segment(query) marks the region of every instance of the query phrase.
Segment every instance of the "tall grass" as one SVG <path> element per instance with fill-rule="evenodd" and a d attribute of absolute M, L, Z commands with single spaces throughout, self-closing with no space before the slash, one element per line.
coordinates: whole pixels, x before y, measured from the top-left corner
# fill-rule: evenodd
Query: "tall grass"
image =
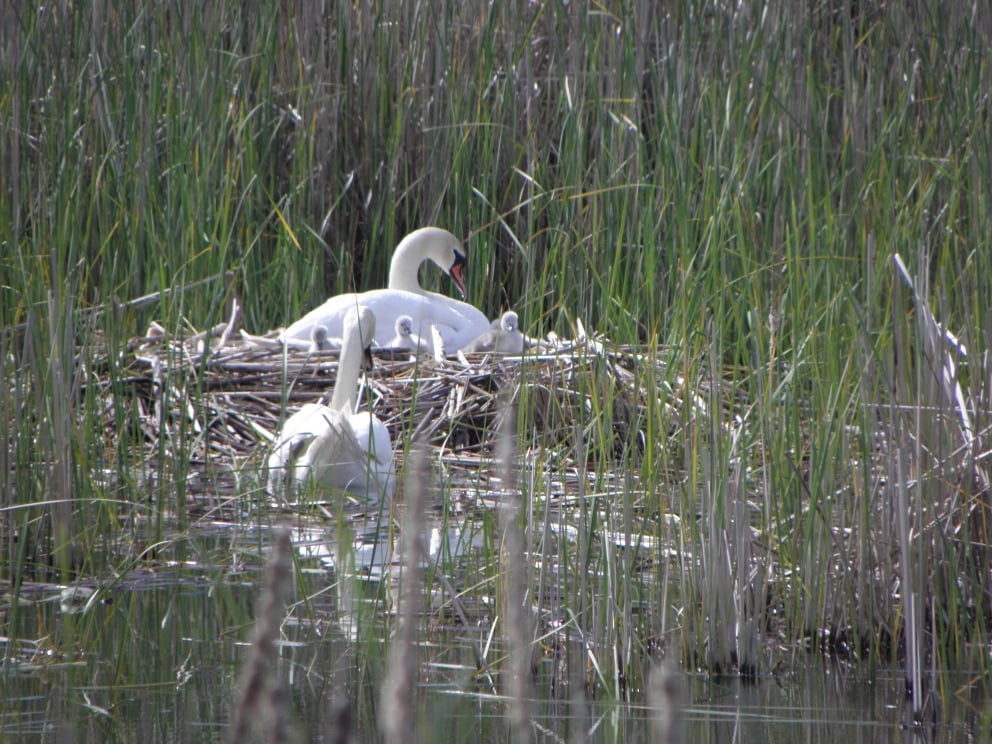
<path fill-rule="evenodd" d="M 884 664 L 921 652 L 921 664 L 985 664 L 988 491 L 987 471 L 992 270 L 990 102 L 992 13 L 979 3 L 704 3 L 305 3 L 254 10 L 232 3 L 6 4 L 0 14 L 3 54 L 0 60 L 0 315 L 3 530 L 5 579 L 43 566 L 68 574 L 70 542 L 119 527 L 107 494 L 137 509 L 147 506 L 150 481 L 156 510 L 179 509 L 197 437 L 198 386 L 135 395 L 124 348 L 154 317 L 172 333 L 213 326 L 236 293 L 253 332 L 282 325 L 333 292 L 383 284 L 392 246 L 408 229 L 435 222 L 471 238 L 470 299 L 492 315 L 512 304 L 532 334 L 574 334 L 577 319 L 619 344 L 647 344 L 651 351 L 636 378 L 657 380 L 659 395 L 632 418 L 617 410 L 624 398 L 593 361 L 577 385 L 588 404 L 569 411 L 562 438 L 520 428 L 538 444 L 561 445 L 577 467 L 630 474 L 629 487 L 580 498 L 578 546 L 561 554 L 580 574 L 574 617 L 615 649 L 631 648 L 633 635 L 680 627 L 688 663 L 759 673 L 767 662 L 755 639 L 762 632 Z M 633 520 L 634 493 L 644 514 L 676 514 L 682 522 L 656 519 L 653 535 L 685 559 L 656 591 L 670 599 L 668 580 L 678 574 L 687 610 L 655 619 L 654 629 L 633 628 L 631 558 L 598 554 L 599 535 L 644 530 Z M 961 341 L 954 368 L 962 398 L 946 398 L 932 326 L 919 325 L 923 305 Z M 146 399 L 160 406 L 153 481 L 134 451 L 145 444 Z M 898 251 L 925 291 L 911 300 L 891 258 Z M 168 396 L 189 398 L 189 417 L 166 421 Z M 100 428 L 107 405 L 122 436 L 110 450 Z M 613 576 L 601 585 L 611 602 L 596 606 L 588 576 Z M 140 307 L 126 301 L 156 292 L 158 300 Z"/>

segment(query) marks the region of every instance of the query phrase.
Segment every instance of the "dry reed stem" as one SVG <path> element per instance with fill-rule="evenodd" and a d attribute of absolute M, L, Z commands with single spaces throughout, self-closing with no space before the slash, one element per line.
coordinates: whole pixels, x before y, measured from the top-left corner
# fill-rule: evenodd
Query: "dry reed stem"
<path fill-rule="evenodd" d="M 499 513 L 502 541 L 500 557 L 503 588 L 501 607 L 505 639 L 508 651 L 507 682 L 504 689 L 509 702 L 511 719 L 517 742 L 533 741 L 531 701 L 533 697 L 532 684 L 532 647 L 534 639 L 534 621 L 531 616 L 527 558 L 530 554 L 525 541 L 520 516 L 522 495 L 517 487 L 516 444 L 516 416 L 508 401 L 499 434 L 498 455 L 502 477 L 504 494 Z"/>
<path fill-rule="evenodd" d="M 382 684 L 379 724 L 385 742 L 398 742 L 416 741 L 415 697 L 418 680 L 418 626 L 424 585 L 422 567 L 426 559 L 425 538 L 425 495 L 422 483 L 424 476 L 422 465 L 426 457 L 414 454 L 404 488 L 405 505 L 402 530 L 402 572 L 400 576 L 395 631 L 389 646 L 386 678 Z"/>
<path fill-rule="evenodd" d="M 267 581 L 259 602 L 259 614 L 250 655 L 242 670 L 239 699 L 234 714 L 234 724 L 229 738 L 233 743 L 256 739 L 262 727 L 269 732 L 266 741 L 278 743 L 289 741 L 288 698 L 284 685 L 276 673 L 277 654 L 275 644 L 279 637 L 281 624 L 288 594 L 293 582 L 293 561 L 291 540 L 288 529 L 280 528 L 274 531 L 275 540 L 266 577 Z"/>
<path fill-rule="evenodd" d="M 927 275 L 913 276 L 899 254 L 892 255 L 895 272 L 909 288 L 917 321 L 915 344 L 898 329 L 894 341 L 897 358 L 911 359 L 916 352 L 926 361 L 906 384 L 890 378 L 889 386 L 893 393 L 890 415 L 895 445 L 889 467 L 892 499 L 899 550 L 899 572 L 905 642 L 906 684 L 911 696 L 914 715 L 921 717 L 932 693 L 924 689 L 926 659 L 935 660 L 934 637 L 925 630 L 926 604 L 934 597 L 937 571 L 946 542 L 939 534 L 954 522 L 948 518 L 959 511 L 957 492 L 942 509 L 934 509 L 937 519 L 927 519 L 933 478 L 973 482 L 973 492 L 986 496 L 990 488 L 990 477 L 976 455 L 982 447 L 984 433 L 976 431 L 974 422 L 981 413 L 976 397 L 962 379 L 959 371 L 968 356 L 966 348 L 937 317 L 928 300 L 930 289 Z M 928 255 L 922 248 L 917 262 L 922 266 L 929 265 Z"/>
<path fill-rule="evenodd" d="M 685 682 L 680 672 L 665 662 L 655 666 L 650 670 L 648 682 L 647 700 L 650 710 L 651 741 L 657 744 L 680 744 L 685 741 L 685 728 L 682 710 L 686 699 Z"/>

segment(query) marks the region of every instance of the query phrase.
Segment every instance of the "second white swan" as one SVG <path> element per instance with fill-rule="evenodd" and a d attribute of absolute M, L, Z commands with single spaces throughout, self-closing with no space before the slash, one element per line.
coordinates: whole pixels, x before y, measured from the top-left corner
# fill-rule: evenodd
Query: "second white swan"
<path fill-rule="evenodd" d="M 284 423 L 275 440 L 268 462 L 268 485 L 271 493 L 281 497 L 289 480 L 299 486 L 313 482 L 318 488 L 345 490 L 368 502 L 391 498 L 395 485 L 392 444 L 387 428 L 371 411 L 355 412 L 358 395 L 358 380 L 363 356 L 370 360 L 369 351 L 375 331 L 376 317 L 367 307 L 357 307 L 347 313 L 344 319 L 341 355 L 330 405 L 311 403 L 304 405 Z"/>

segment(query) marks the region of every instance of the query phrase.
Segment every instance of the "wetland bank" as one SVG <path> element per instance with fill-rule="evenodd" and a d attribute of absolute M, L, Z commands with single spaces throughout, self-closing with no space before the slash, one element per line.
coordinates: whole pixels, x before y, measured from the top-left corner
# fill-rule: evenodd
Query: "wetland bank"
<path fill-rule="evenodd" d="M 989 450 L 992 142 L 989 135 L 992 16 L 981 4 L 895 3 L 305 3 L 256 11 L 236 3 L 8 3 L 0 12 L 0 364 L 0 547 L 3 738 L 223 739 L 231 734 L 254 659 L 268 660 L 266 735 L 316 739 L 347 728 L 355 738 L 469 739 L 642 740 L 665 733 L 659 708 L 677 711 L 675 740 L 835 739 L 838 729 L 866 739 L 989 739 Z M 271 503 L 264 491 L 265 440 L 285 414 L 330 388 L 338 360 L 248 347 L 235 332 L 282 328 L 336 293 L 384 286 L 392 247 L 414 227 L 442 225 L 467 240 L 467 299 L 493 318 L 512 308 L 528 336 L 559 341 L 520 360 L 416 361 L 378 354 L 363 399 L 389 427 L 400 466 L 397 499 L 381 513 L 303 494 L 293 509 Z M 282 530 L 288 529 L 292 573 L 263 600 L 275 565 Z M 424 284 L 449 295 L 454 287 L 425 270 Z"/>

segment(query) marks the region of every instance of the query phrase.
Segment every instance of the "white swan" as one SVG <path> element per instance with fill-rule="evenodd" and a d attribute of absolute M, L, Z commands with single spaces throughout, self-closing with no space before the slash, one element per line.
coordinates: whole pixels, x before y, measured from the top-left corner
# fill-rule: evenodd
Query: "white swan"
<path fill-rule="evenodd" d="M 282 495 L 286 480 L 291 478 L 298 486 L 311 481 L 322 489 L 345 489 L 368 501 L 390 498 L 395 486 L 392 462 L 393 452 L 389 433 L 384 424 L 369 411 L 355 413 L 358 396 L 358 381 L 363 355 L 370 362 L 369 350 L 375 331 L 376 317 L 367 307 L 351 309 L 344 319 L 343 342 L 336 380 L 330 405 L 307 403 L 285 422 L 276 439 L 268 461 L 269 491 L 275 495 Z"/>
<path fill-rule="evenodd" d="M 391 331 L 399 315 L 409 315 L 412 322 L 411 331 L 426 341 L 430 336 L 430 325 L 436 325 L 448 348 L 460 348 L 490 327 L 485 315 L 473 305 L 422 289 L 418 279 L 418 268 L 429 259 L 451 276 L 464 296 L 465 288 L 462 273 L 467 261 L 467 254 L 460 241 L 448 231 L 435 227 L 425 227 L 410 233 L 396 247 L 391 264 L 388 288 L 337 295 L 311 311 L 282 331 L 279 340 L 290 346 L 298 339 L 310 339 L 314 325 L 323 325 L 330 336 L 342 336 L 343 321 L 348 310 L 360 304 L 372 310 L 380 323 L 374 341 L 384 347 L 391 339 Z"/>
<path fill-rule="evenodd" d="M 513 311 L 505 311 L 499 319 L 499 327 L 488 330 L 477 337 L 460 349 L 463 353 L 488 352 L 504 354 L 522 354 L 527 343 L 524 336 L 519 330 L 519 321 L 517 313 Z"/>
<path fill-rule="evenodd" d="M 410 351 L 415 354 L 427 350 L 428 344 L 421 339 L 419 335 L 412 332 L 413 322 L 411 316 L 403 314 L 397 317 L 395 325 L 395 336 L 386 344 L 386 348 L 405 349 Z"/>

